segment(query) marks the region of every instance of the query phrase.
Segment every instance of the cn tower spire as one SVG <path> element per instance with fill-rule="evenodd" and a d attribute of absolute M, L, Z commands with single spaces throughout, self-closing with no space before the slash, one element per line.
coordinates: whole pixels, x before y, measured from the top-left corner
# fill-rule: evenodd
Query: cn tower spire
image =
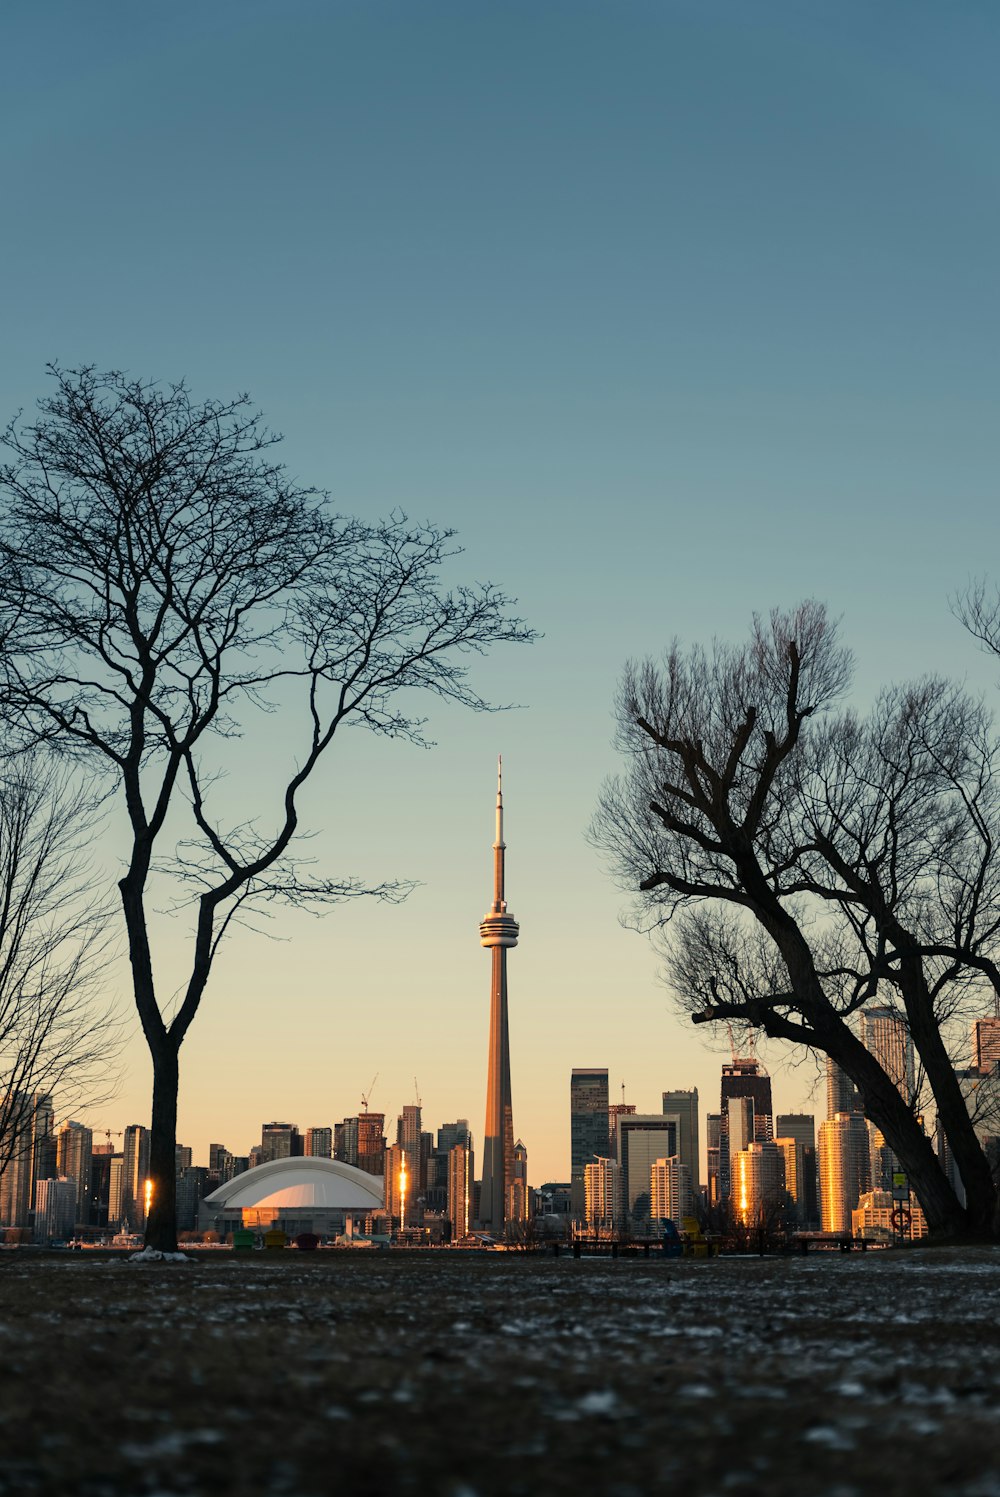
<path fill-rule="evenodd" d="M 496 807 L 496 823 L 495 840 L 493 845 L 494 857 L 494 896 L 491 913 L 503 913 L 506 909 L 504 894 L 504 858 L 505 846 L 503 832 L 502 762 L 502 756 L 498 756 L 498 777 Z"/>
<path fill-rule="evenodd" d="M 493 845 L 494 869 L 492 906 L 480 924 L 481 944 L 491 950 L 492 966 L 491 979 L 490 1028 L 485 1135 L 479 1219 L 483 1227 L 494 1232 L 501 1232 L 508 1215 L 508 1193 L 514 1178 L 514 1152 L 509 1047 L 506 961 L 507 949 L 517 945 L 519 926 L 508 912 L 505 896 L 505 846 L 503 828 L 502 763 L 498 757 L 495 841 Z"/>

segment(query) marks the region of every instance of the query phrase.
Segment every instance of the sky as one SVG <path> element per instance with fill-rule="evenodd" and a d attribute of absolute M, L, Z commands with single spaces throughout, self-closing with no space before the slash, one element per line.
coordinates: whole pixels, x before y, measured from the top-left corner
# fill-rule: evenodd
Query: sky
<path fill-rule="evenodd" d="M 4 296 L 0 412 L 5 419 L 43 394 L 47 360 L 186 381 L 197 398 L 249 392 L 284 438 L 290 471 L 330 492 L 337 509 L 371 518 L 397 510 L 455 528 L 465 551 L 455 577 L 497 581 L 543 637 L 478 664 L 473 681 L 509 714 L 431 713 L 432 751 L 349 734 L 313 785 L 306 808 L 316 863 L 333 873 L 418 882 L 402 907 L 353 902 L 317 918 L 293 910 L 229 941 L 183 1051 L 179 1135 L 204 1163 L 209 1140 L 246 1153 L 269 1118 L 317 1127 L 355 1113 L 377 1072 L 371 1105 L 391 1119 L 419 1093 L 427 1126 L 464 1116 L 482 1140 L 490 963 L 476 930 L 489 901 L 496 753 L 504 753 L 509 903 L 522 928 L 509 968 L 514 1117 L 534 1182 L 568 1178 L 569 1070 L 606 1063 L 615 1095 L 655 1112 L 663 1089 L 696 1085 L 713 1108 L 729 1040 L 695 1031 L 676 1011 L 648 942 L 619 923 L 626 902 L 584 837 L 603 780 L 614 768 L 611 703 L 623 662 L 681 640 L 741 639 L 753 612 L 815 596 L 830 605 L 857 657 L 856 700 L 862 706 L 881 682 L 944 671 L 992 694 L 996 675 L 955 623 L 948 601 L 976 575 L 996 574 L 1000 222 L 997 72 L 1000 18 L 992 4 L 642 0 L 398 0 L 176 0 L 170 5 L 9 0 L 0 73 Z M 246 737 L 234 764 L 232 794 L 264 815 L 292 733 L 270 723 Z M 133 1024 L 117 1098 L 87 1120 L 99 1130 L 149 1118 L 149 1065 Z M 821 1110 L 811 1070 L 770 1049 L 776 1111 Z M 182 920 L 156 928 L 162 993 L 183 980 L 188 934 Z M 122 962 L 108 966 L 108 993 L 129 1000 Z M 110 883 L 121 847 L 112 824 L 103 849 Z"/>

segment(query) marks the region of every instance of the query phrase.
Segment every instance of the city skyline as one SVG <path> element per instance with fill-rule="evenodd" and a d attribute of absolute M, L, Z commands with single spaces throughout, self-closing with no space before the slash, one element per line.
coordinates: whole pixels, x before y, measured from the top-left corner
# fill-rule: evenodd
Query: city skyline
<path fill-rule="evenodd" d="M 547 1078 L 599 1057 L 640 1113 L 669 1088 L 713 1090 L 726 1036 L 704 1036 L 676 1013 L 646 939 L 618 925 L 625 901 L 584 839 L 603 777 L 617 770 L 610 707 L 623 664 L 670 642 L 743 638 L 751 612 L 813 596 L 827 600 L 858 660 L 854 700 L 863 707 L 879 682 L 937 672 L 964 677 L 995 701 L 995 675 L 950 614 L 948 600 L 995 550 L 995 131 L 996 97 L 982 17 L 889 12 L 725 8 L 725 24 L 699 6 L 507 7 L 297 7 L 275 28 L 270 5 L 240 6 L 238 67 L 225 6 L 177 15 L 142 7 L 112 21 L 58 0 L 44 15 L 22 7 L 7 29 L 11 55 L 25 60 L 5 91 L 12 284 L 0 373 L 3 418 L 44 394 L 48 358 L 188 382 L 196 399 L 247 390 L 287 440 L 282 454 L 301 481 L 331 488 L 337 507 L 369 517 L 399 508 L 456 527 L 469 576 L 495 576 L 543 639 L 476 664 L 475 685 L 494 701 L 522 706 L 501 719 L 433 713 L 434 752 L 356 734 L 304 805 L 308 854 L 325 873 L 418 882 L 404 906 L 342 905 L 321 920 L 293 911 L 229 939 L 181 1056 L 180 1135 L 201 1151 L 223 1130 L 250 1138 L 260 1114 L 330 1120 L 351 1111 L 378 1070 L 378 1105 L 398 1109 L 418 1076 L 429 1111 L 479 1117 L 482 1080 L 482 960 L 468 933 L 477 919 L 484 771 L 502 744 L 518 809 L 518 912 L 532 933 L 518 960 L 518 1020 L 511 1041 L 518 1122 L 537 1179 L 556 1173 L 568 1136 L 560 1091 Z M 285 743 L 280 712 L 232 754 L 231 806 L 269 813 L 266 766 Z M 150 1071 L 126 995 L 127 1045 L 120 1096 L 84 1122 L 148 1119 Z M 811 1070 L 761 1050 L 790 1110 L 821 1110 Z M 154 923 L 165 1003 L 184 979 L 166 916 Z M 114 822 L 96 854 L 104 886 L 114 892 L 120 847 Z M 130 197 L 88 190 L 94 160 Z M 108 991 L 128 995 L 124 956 L 108 972 Z"/>

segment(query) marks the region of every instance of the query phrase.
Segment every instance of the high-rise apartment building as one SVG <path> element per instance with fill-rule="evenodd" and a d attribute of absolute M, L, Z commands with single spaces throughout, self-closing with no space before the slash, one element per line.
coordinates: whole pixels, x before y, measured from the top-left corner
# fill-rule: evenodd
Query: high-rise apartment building
<path fill-rule="evenodd" d="M 506 1208 L 506 1220 L 510 1222 L 525 1223 L 531 1214 L 531 1198 L 528 1185 L 528 1159 L 526 1147 L 519 1138 L 515 1143 L 513 1158 L 513 1177 L 509 1187 Z"/>
<path fill-rule="evenodd" d="M 700 1191 L 700 1161 L 698 1109 L 699 1099 L 697 1088 L 689 1090 L 664 1091 L 662 1095 L 662 1109 L 663 1115 L 676 1121 L 678 1130 L 678 1155 L 681 1163 L 688 1168 L 692 1188 L 696 1192 Z"/>
<path fill-rule="evenodd" d="M 262 1163 L 280 1159 L 302 1156 L 302 1140 L 297 1126 L 285 1122 L 273 1121 L 262 1125 L 261 1145 Z"/>
<path fill-rule="evenodd" d="M 727 1201 L 731 1193 L 731 1177 L 730 1158 L 739 1139 L 730 1140 L 730 1126 L 739 1120 L 746 1141 L 766 1142 L 773 1138 L 773 1110 L 770 1078 L 755 1057 L 735 1058 L 731 1063 L 722 1065 L 720 1138 L 719 1143 L 719 1201 Z M 730 1103 L 747 1101 L 751 1104 L 750 1112 L 744 1107 L 731 1108 Z M 746 1120 L 748 1115 L 752 1120 L 747 1129 Z"/>
<path fill-rule="evenodd" d="M 1000 1017 L 983 1017 L 975 1020 L 972 1025 L 972 1067 L 978 1071 L 983 1072 L 991 1071 L 1000 1061 Z"/>
<path fill-rule="evenodd" d="M 800 1228 L 811 1227 L 819 1222 L 818 1168 L 815 1133 L 815 1120 L 812 1114 L 779 1114 L 775 1121 L 776 1141 L 785 1153 L 786 1188 L 795 1222 Z"/>
<path fill-rule="evenodd" d="M 9 1160 L 0 1175 L 0 1226 L 27 1227 L 35 1204 L 37 1180 L 56 1176 L 54 1131 L 54 1114 L 51 1097 L 46 1093 L 10 1093 L 5 1101 L 4 1112 L 13 1137 Z"/>
<path fill-rule="evenodd" d="M 108 1212 L 107 1223 L 109 1227 L 117 1229 L 125 1225 L 125 1162 L 123 1153 L 115 1153 L 110 1158 L 108 1177 Z"/>
<path fill-rule="evenodd" d="M 437 1152 L 446 1154 L 459 1143 L 471 1147 L 471 1134 L 468 1119 L 458 1119 L 451 1123 L 442 1124 L 438 1129 L 437 1140 Z"/>
<path fill-rule="evenodd" d="M 871 1188 L 871 1170 L 868 1126 L 863 1116 L 857 1113 L 838 1115 L 821 1123 L 819 1134 L 820 1217 L 822 1231 L 843 1233 L 851 1231 L 851 1214 L 857 1207 L 861 1195 Z"/>
<path fill-rule="evenodd" d="M 706 1193 L 708 1207 L 718 1206 L 720 1201 L 719 1166 L 721 1131 L 721 1113 L 708 1113 L 706 1117 L 706 1148 L 707 1180 Z"/>
<path fill-rule="evenodd" d="M 608 1110 L 608 1157 L 617 1159 L 617 1129 L 619 1117 L 635 1115 L 637 1109 L 635 1104 L 628 1104 L 622 1102 L 610 1104 Z"/>
<path fill-rule="evenodd" d="M 860 1020 L 860 1040 L 878 1062 L 908 1105 L 914 1105 L 916 1098 L 914 1045 L 905 1018 L 893 1008 L 885 1006 L 870 1006 L 862 1010 Z"/>
<path fill-rule="evenodd" d="M 605 1157 L 598 1157 L 587 1162 L 583 1168 L 584 1208 L 583 1217 L 588 1227 L 600 1230 L 610 1230 L 623 1221 L 623 1199 L 622 1170 L 617 1162 Z"/>
<path fill-rule="evenodd" d="M 77 1184 L 75 1180 L 54 1177 L 38 1180 L 36 1188 L 36 1199 L 33 1234 L 36 1242 L 48 1242 L 64 1240 L 72 1236 L 76 1217 L 77 1195 Z"/>
<path fill-rule="evenodd" d="M 401 1143 L 386 1147 L 384 1174 L 384 1208 L 401 1229 L 419 1224 L 418 1192 L 412 1175 L 410 1154 Z"/>
<path fill-rule="evenodd" d="M 333 1127 L 312 1127 L 307 1129 L 305 1137 L 304 1152 L 305 1156 L 331 1158 L 333 1150 Z"/>
<path fill-rule="evenodd" d="M 406 1151 L 408 1171 L 414 1196 L 420 1196 L 426 1184 L 426 1172 L 422 1128 L 422 1109 L 417 1103 L 404 1106 L 401 1116 L 397 1120 L 396 1143 Z"/>
<path fill-rule="evenodd" d="M 56 1137 L 56 1173 L 58 1177 L 69 1179 L 75 1183 L 77 1192 L 74 1221 L 85 1224 L 88 1218 L 93 1144 L 92 1130 L 77 1122 L 69 1121 L 58 1130 Z"/>
<path fill-rule="evenodd" d="M 480 924 L 480 944 L 491 951 L 491 991 L 486 1113 L 479 1218 L 485 1228 L 495 1233 L 502 1231 L 509 1190 L 514 1178 L 514 1143 L 510 1062 L 507 976 L 507 951 L 517 946 L 519 925 L 509 911 L 505 897 L 505 853 L 501 765 L 498 760 L 498 776 L 493 853 L 493 902 Z"/>
<path fill-rule="evenodd" d="M 572 1215 L 583 1220 L 585 1213 L 584 1168 L 595 1159 L 609 1157 L 609 1093 L 607 1068 L 574 1068 L 571 1073 L 570 1092 L 570 1127 Z"/>
<path fill-rule="evenodd" d="M 825 1064 L 826 1076 L 826 1118 L 831 1119 L 838 1114 L 847 1114 L 862 1111 L 860 1097 L 853 1082 L 835 1061 L 827 1055 Z"/>
<path fill-rule="evenodd" d="M 630 1216 L 648 1216 L 651 1171 L 656 1159 L 674 1156 L 678 1153 L 676 1123 L 659 1114 L 636 1114 L 618 1119 L 618 1162 L 622 1171 L 623 1197 L 624 1209 Z"/>
<path fill-rule="evenodd" d="M 690 1170 L 678 1156 L 655 1159 L 651 1170 L 650 1189 L 651 1208 L 649 1213 L 654 1221 L 669 1219 L 680 1225 L 684 1218 L 694 1216 L 694 1203 Z"/>
<path fill-rule="evenodd" d="M 469 1235 L 472 1218 L 471 1214 L 474 1172 L 474 1162 L 471 1136 L 466 1128 L 466 1141 L 454 1143 L 447 1152 L 448 1167 L 447 1192 L 447 1214 L 450 1225 L 452 1241 L 460 1241 Z"/>
<path fill-rule="evenodd" d="M 357 1128 L 357 1147 L 356 1158 L 352 1161 L 360 1170 L 379 1176 L 383 1174 L 386 1143 L 384 1132 L 385 1114 L 376 1112 L 364 1112 L 356 1118 Z"/>
<path fill-rule="evenodd" d="M 146 1184 L 149 1172 L 150 1131 L 142 1125 L 133 1124 L 126 1127 L 123 1140 L 123 1162 L 121 1222 L 134 1232 L 144 1228 L 146 1216 L 145 1206 Z"/>

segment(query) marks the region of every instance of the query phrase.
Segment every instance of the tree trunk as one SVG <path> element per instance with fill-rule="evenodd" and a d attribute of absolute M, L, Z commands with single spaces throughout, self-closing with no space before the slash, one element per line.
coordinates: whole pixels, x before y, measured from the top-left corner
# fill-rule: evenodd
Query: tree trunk
<path fill-rule="evenodd" d="M 900 964 L 901 989 L 911 1037 L 922 1062 L 933 1094 L 940 1124 L 950 1147 L 966 1192 L 966 1232 L 988 1240 L 993 1238 L 997 1203 L 997 1191 L 991 1168 L 977 1136 L 950 1057 L 947 1052 L 919 956 L 907 953 Z"/>
<path fill-rule="evenodd" d="M 150 1149 L 150 1179 L 152 1183 L 151 1205 L 145 1228 L 145 1245 L 167 1253 L 177 1251 L 176 1218 L 176 1123 L 179 1073 L 178 1051 L 167 1037 L 153 1054 L 153 1094 Z"/>
<path fill-rule="evenodd" d="M 865 1116 L 879 1128 L 908 1176 L 910 1185 L 922 1207 L 930 1233 L 951 1236 L 968 1234 L 968 1217 L 944 1173 L 930 1140 L 893 1083 L 876 1060 L 844 1024 L 843 1034 L 830 1035 L 827 1052 L 852 1080 L 860 1092 Z"/>

